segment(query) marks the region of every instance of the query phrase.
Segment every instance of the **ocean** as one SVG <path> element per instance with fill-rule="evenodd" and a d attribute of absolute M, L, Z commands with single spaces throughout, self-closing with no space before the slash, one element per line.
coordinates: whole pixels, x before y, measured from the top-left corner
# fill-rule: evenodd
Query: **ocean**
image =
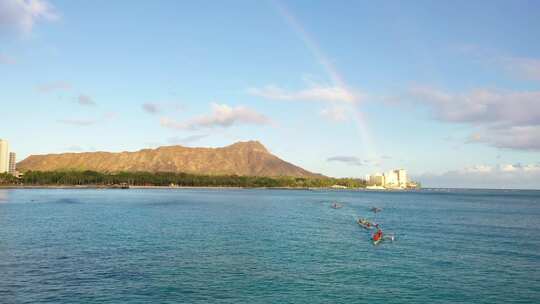
<path fill-rule="evenodd" d="M 132 189 L 126 190 L 54 189 L 0 190 L 0 303 L 387 303 L 540 303 L 540 191 L 466 190 L 426 190 L 409 192 L 327 191 L 241 189 Z M 355 223 L 357 217 L 368 217 L 381 225 L 385 233 L 395 235 L 395 242 L 385 241 L 375 246 L 370 241 L 370 234 Z M 333 200 L 342 203 L 342 209 L 329 208 Z M 375 214 L 369 211 L 372 206 L 383 208 L 382 212 Z"/>

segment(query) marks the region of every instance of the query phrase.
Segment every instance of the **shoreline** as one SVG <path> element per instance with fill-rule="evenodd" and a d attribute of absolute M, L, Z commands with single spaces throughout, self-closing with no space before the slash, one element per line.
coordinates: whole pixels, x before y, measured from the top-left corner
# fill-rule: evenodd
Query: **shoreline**
<path fill-rule="evenodd" d="M 119 187 L 96 185 L 0 185 L 0 190 L 5 189 L 94 189 L 92 190 L 101 189 L 124 190 L 137 189 L 212 189 L 221 190 L 225 189 L 238 190 L 261 189 L 278 190 L 309 190 L 307 191 L 316 190 L 343 191 L 353 191 L 366 190 L 363 188 L 353 188 L 339 189 L 324 187 L 317 188 L 309 187 L 311 188 L 299 187 L 247 187 L 225 186 L 173 186 L 175 187 L 167 186 L 130 186 L 126 189 L 123 189 Z"/>
<path fill-rule="evenodd" d="M 442 192 L 456 190 L 476 190 L 480 191 L 485 190 L 510 191 L 540 191 L 540 189 L 529 189 L 507 188 L 450 188 L 446 187 L 436 188 L 432 187 L 416 189 L 380 189 L 352 188 L 340 189 L 325 187 L 316 188 L 314 187 L 305 188 L 285 187 L 244 187 L 222 186 L 176 186 L 172 187 L 168 186 L 131 186 L 127 189 L 122 189 L 119 187 L 115 187 L 99 185 L 0 185 L 0 190 L 21 189 L 73 189 L 104 190 L 108 189 L 115 190 L 144 189 L 183 189 L 190 190 L 188 189 L 228 190 L 226 189 L 235 190 L 265 189 L 272 190 L 294 190 L 317 191 L 325 190 L 326 191 L 352 191 L 375 192 L 405 192 L 428 191 Z"/>

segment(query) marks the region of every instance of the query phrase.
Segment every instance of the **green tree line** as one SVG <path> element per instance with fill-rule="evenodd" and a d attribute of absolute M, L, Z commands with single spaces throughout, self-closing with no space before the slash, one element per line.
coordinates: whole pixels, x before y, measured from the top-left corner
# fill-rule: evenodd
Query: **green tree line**
<path fill-rule="evenodd" d="M 129 185 L 138 186 L 168 186 L 172 184 L 179 186 L 224 187 L 282 187 L 305 188 L 330 187 L 334 185 L 345 186 L 351 188 L 365 187 L 364 180 L 349 178 L 311 178 L 289 177 L 265 177 L 249 176 L 227 175 L 198 175 L 194 174 L 161 172 L 156 173 L 146 172 L 132 172 L 104 173 L 93 171 L 27 171 L 20 179 L 8 174 L 0 174 L 0 184 L 9 185 L 23 184 L 24 185 L 91 185 L 106 186 L 117 185 L 125 183 Z"/>

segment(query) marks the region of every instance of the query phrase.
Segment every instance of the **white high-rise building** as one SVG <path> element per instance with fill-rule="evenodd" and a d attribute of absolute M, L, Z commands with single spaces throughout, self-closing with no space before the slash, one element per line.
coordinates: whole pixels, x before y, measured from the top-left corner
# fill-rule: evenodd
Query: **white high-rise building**
<path fill-rule="evenodd" d="M 399 185 L 399 181 L 397 171 L 393 170 L 392 170 L 390 171 L 389 171 L 384 174 L 385 176 L 385 185 L 389 186 L 394 187 Z"/>
<path fill-rule="evenodd" d="M 398 176 L 399 184 L 400 187 L 407 187 L 408 183 L 408 179 L 407 172 L 405 169 L 400 169 L 396 170 Z"/>
<path fill-rule="evenodd" d="M 9 151 L 8 142 L 5 140 L 0 139 L 0 173 L 7 173 L 9 170 Z"/>
<path fill-rule="evenodd" d="M 370 175 L 366 175 L 365 179 L 368 186 L 381 186 L 390 189 L 406 189 L 410 186 L 406 169 L 394 169 L 386 172 L 382 174 L 381 173 L 377 173 Z"/>
<path fill-rule="evenodd" d="M 370 175 L 369 182 L 369 184 L 376 186 L 384 186 L 385 184 L 385 177 L 383 174 L 379 173 L 374 173 L 376 174 Z"/>

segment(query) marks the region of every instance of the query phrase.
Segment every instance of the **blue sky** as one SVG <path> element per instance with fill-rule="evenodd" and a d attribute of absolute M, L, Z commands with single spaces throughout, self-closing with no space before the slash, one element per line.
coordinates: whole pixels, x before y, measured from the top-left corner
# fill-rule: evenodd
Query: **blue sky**
<path fill-rule="evenodd" d="M 240 140 L 259 140 L 279 157 L 312 171 L 334 176 L 362 176 L 367 173 L 403 167 L 426 186 L 540 188 L 540 4 L 536 1 L 418 1 L 407 3 L 395 1 L 112 1 L 0 0 L 0 104 L 6 112 L 0 121 L 0 137 L 8 140 L 20 159 L 32 154 L 104 150 L 121 151 L 176 144 L 191 146 L 224 146 Z"/>

